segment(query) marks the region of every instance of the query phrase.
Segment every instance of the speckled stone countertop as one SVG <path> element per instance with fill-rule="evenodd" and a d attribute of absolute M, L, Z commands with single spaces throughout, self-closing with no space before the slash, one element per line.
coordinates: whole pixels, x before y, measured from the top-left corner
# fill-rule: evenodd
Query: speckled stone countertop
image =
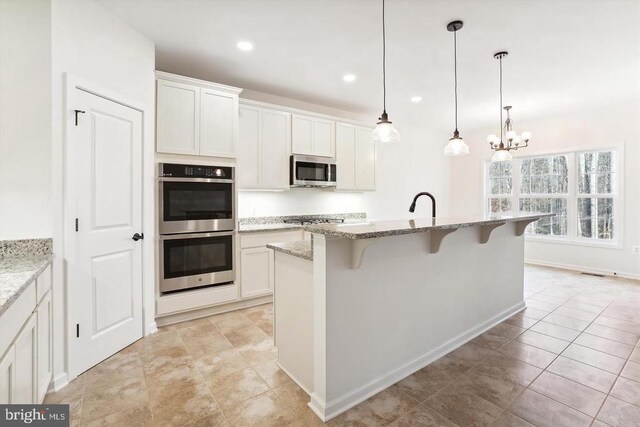
<path fill-rule="evenodd" d="M 545 217 L 555 215 L 548 213 L 523 213 L 512 215 L 480 216 L 421 218 L 404 220 L 372 221 L 361 224 L 324 224 L 304 225 L 303 229 L 309 232 L 351 239 L 362 239 L 384 237 L 424 232 L 432 230 L 470 227 L 478 225 L 486 225 L 520 221 L 536 220 Z"/>
<path fill-rule="evenodd" d="M 296 241 L 276 243 L 267 244 L 267 248 L 268 248 L 307 260 L 313 261 L 313 245 L 311 240 L 299 240 L 301 241 Z"/>
<path fill-rule="evenodd" d="M 0 241 L 0 317 L 22 293 L 45 269 L 53 261 L 53 255 L 51 252 L 51 239 L 30 239 L 32 240 L 9 241 Z"/>
<path fill-rule="evenodd" d="M 259 217 L 255 217 L 239 218 L 238 233 L 281 231 L 300 229 L 302 228 L 302 224 L 290 223 L 285 223 L 284 221 L 291 218 L 306 218 L 310 219 L 325 218 L 333 218 L 344 219 L 351 222 L 356 221 L 361 221 L 366 219 L 366 213 L 361 212 L 357 213 L 316 214 L 283 216 Z"/>

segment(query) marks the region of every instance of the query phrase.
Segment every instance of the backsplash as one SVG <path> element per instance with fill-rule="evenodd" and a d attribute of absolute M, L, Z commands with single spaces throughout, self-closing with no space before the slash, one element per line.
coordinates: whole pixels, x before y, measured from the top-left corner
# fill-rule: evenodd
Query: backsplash
<path fill-rule="evenodd" d="M 324 214 L 291 215 L 285 216 L 276 216 L 254 217 L 239 218 L 239 225 L 254 224 L 260 224 L 283 223 L 285 219 L 294 218 L 306 218 L 311 219 L 326 218 L 345 219 L 349 220 L 366 219 L 366 212 L 359 212 L 357 213 L 346 213 Z"/>
<path fill-rule="evenodd" d="M 0 241 L 0 258 L 25 255 L 46 255 L 52 253 L 52 238 L 44 238 L 42 239 L 32 239 L 8 240 Z"/>

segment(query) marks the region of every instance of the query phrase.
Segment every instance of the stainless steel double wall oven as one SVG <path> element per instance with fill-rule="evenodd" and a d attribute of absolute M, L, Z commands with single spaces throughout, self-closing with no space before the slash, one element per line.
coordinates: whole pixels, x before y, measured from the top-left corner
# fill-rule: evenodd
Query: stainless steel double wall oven
<path fill-rule="evenodd" d="M 235 224 L 235 197 L 234 168 L 223 166 L 209 166 L 162 163 L 159 166 L 160 260 L 160 293 L 172 292 L 199 287 L 224 284 L 235 281 L 234 256 Z"/>

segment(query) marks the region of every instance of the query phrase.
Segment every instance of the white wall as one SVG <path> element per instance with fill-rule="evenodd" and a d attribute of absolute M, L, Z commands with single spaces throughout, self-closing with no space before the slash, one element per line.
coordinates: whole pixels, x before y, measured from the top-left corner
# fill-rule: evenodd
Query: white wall
<path fill-rule="evenodd" d="M 49 72 L 51 66 L 51 40 L 50 3 L 46 1 L 28 1 L 0 0 L 0 240 L 51 237 L 52 233 L 52 201 L 50 191 L 51 161 L 51 80 Z"/>
<path fill-rule="evenodd" d="M 65 116 L 64 73 L 69 73 L 84 81 L 102 88 L 144 111 L 143 141 L 144 173 L 143 231 L 148 238 L 144 240 L 144 258 L 145 302 L 153 307 L 154 272 L 153 247 L 155 235 L 153 221 L 155 216 L 153 198 L 153 179 L 155 82 L 154 78 L 155 52 L 153 43 L 135 31 L 100 5 L 91 0 L 51 0 L 53 61 L 52 65 L 53 123 L 53 152 L 54 250 L 57 255 L 54 267 L 54 309 L 56 314 L 54 335 L 55 353 L 54 379 L 62 383 L 66 368 L 66 357 L 64 357 L 66 320 L 61 318 L 65 311 L 64 302 L 65 291 L 63 270 L 64 236 L 64 123 Z M 145 313 L 145 321 L 153 320 L 154 313 Z M 74 106 L 69 106 L 69 115 Z"/>
<path fill-rule="evenodd" d="M 640 277 L 640 255 L 633 253 L 633 247 L 640 245 L 640 116 L 639 103 L 637 99 L 584 110 L 532 120 L 518 120 L 517 112 L 514 116 L 516 131 L 530 130 L 534 135 L 529 147 L 516 154 L 528 156 L 553 152 L 605 148 L 615 146 L 624 146 L 624 191 L 623 198 L 624 208 L 623 249 L 601 248 L 571 244 L 551 243 L 528 240 L 525 247 L 525 258 L 529 261 L 574 268 L 586 271 Z M 499 127 L 464 134 L 471 148 L 472 156 L 454 160 L 451 171 L 452 191 L 452 213 L 459 214 L 480 213 L 482 209 L 483 179 L 483 163 L 491 157 L 492 153 L 485 141 L 488 133 L 499 133 Z"/>
<path fill-rule="evenodd" d="M 447 214 L 449 206 L 449 169 L 451 160 L 443 155 L 442 151 L 449 137 L 445 132 L 438 132 L 420 128 L 402 123 L 397 117 L 391 117 L 400 133 L 401 141 L 398 145 L 378 146 L 377 151 L 376 180 L 376 191 L 359 193 L 303 188 L 279 192 L 239 191 L 238 206 L 239 217 L 340 213 L 355 212 L 366 212 L 370 219 L 410 218 L 408 208 L 414 195 L 421 191 L 428 191 L 433 193 L 437 200 L 439 216 Z M 331 115 L 361 122 L 375 124 L 376 116 L 367 117 L 322 106 L 300 102 L 295 100 L 244 90 L 241 97 Z M 415 216 L 430 216 L 431 210 L 428 200 L 420 200 Z"/>

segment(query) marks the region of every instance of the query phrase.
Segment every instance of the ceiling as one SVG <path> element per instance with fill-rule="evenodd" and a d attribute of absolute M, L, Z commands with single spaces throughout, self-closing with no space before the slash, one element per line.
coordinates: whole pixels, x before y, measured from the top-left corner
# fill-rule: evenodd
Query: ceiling
<path fill-rule="evenodd" d="M 453 131 L 453 35 L 445 29 L 447 23 L 455 19 L 464 20 L 464 27 L 458 34 L 459 126 L 461 132 L 498 124 L 498 61 L 492 58 L 495 51 L 508 50 L 510 55 L 504 59 L 504 102 L 515 106 L 512 111 L 515 121 L 568 111 L 640 96 L 640 2 L 633 0 L 387 0 L 387 109 L 391 120 L 441 130 Z M 381 0 L 101 0 L 102 4 L 156 44 L 157 69 L 299 100 L 370 116 L 373 123 L 382 110 L 381 21 Z M 256 46 L 252 52 L 241 52 L 235 45 L 240 40 L 249 40 Z M 346 73 L 354 73 L 358 79 L 349 85 L 341 78 Z M 422 103 L 414 104 L 410 100 L 415 94 L 423 97 Z"/>

